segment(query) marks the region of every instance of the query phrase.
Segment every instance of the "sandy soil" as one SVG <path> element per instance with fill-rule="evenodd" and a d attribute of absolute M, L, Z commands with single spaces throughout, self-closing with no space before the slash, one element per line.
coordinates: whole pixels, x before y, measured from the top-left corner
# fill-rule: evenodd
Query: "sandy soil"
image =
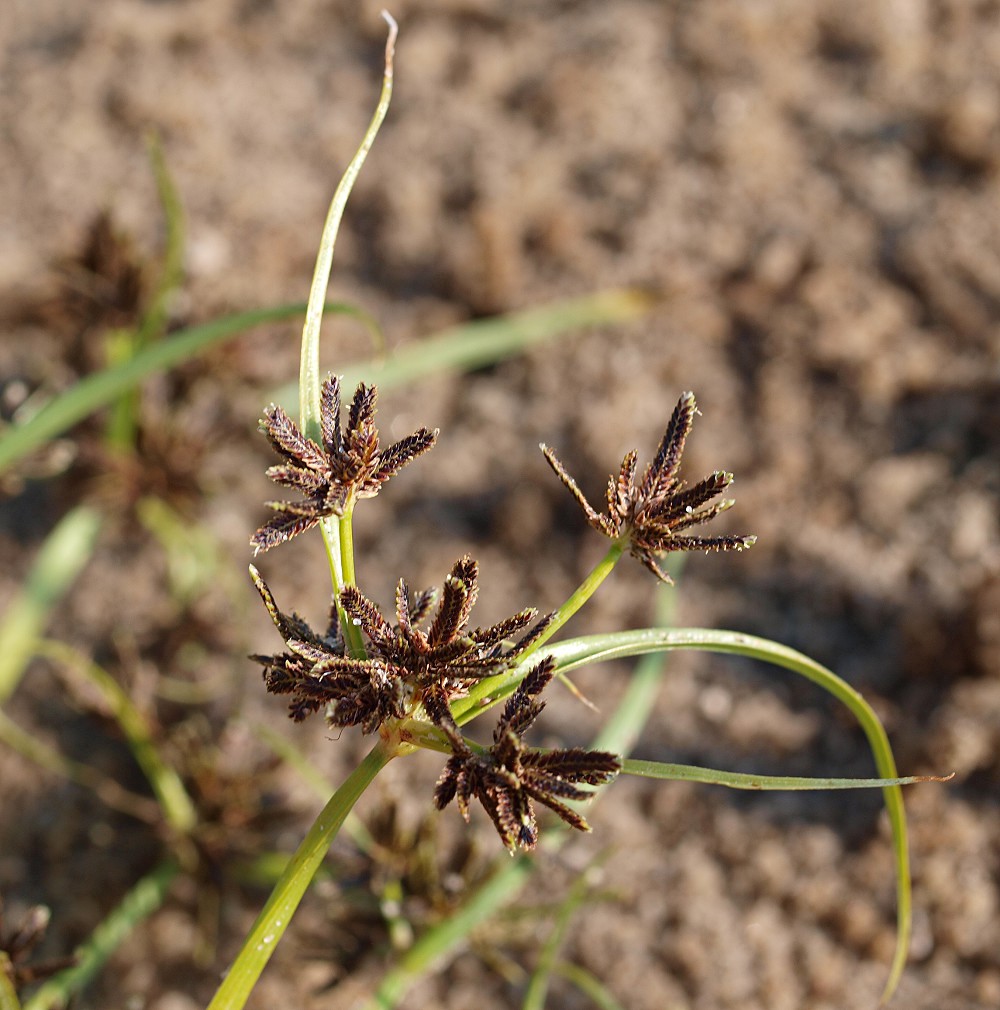
<path fill-rule="evenodd" d="M 688 447 L 690 474 L 730 468 L 739 476 L 727 528 L 760 536 L 749 554 L 691 558 L 679 597 L 681 623 L 749 630 L 800 648 L 838 671 L 877 704 L 906 772 L 958 772 L 954 783 L 909 792 L 916 910 L 913 958 L 894 1006 L 940 1010 L 1000 1006 L 1000 531 L 1000 255 L 996 211 L 1000 194 L 1000 8 L 971 0 L 605 2 L 402 2 L 395 101 L 345 220 L 332 291 L 373 311 L 398 347 L 452 322 L 618 285 L 647 285 L 663 306 L 641 323 L 583 333 L 514 362 L 385 395 L 380 418 L 388 435 L 440 425 L 441 445 L 358 518 L 362 582 L 386 603 L 396 578 L 433 585 L 466 550 L 483 564 L 482 622 L 526 604 L 557 606 L 603 550 L 535 448 L 550 442 L 595 499 L 626 449 L 652 452 L 679 391 L 695 389 L 703 412 Z M 339 0 L 68 3 L 21 0 L 5 11 L 0 108 L 0 274 L 5 332 L 0 351 L 6 417 L 29 391 L 46 397 L 101 361 L 104 331 L 131 321 L 163 236 L 143 134 L 158 130 L 187 214 L 187 280 L 171 311 L 178 326 L 239 308 L 304 299 L 327 200 L 372 111 L 384 36 L 376 5 Z M 204 1005 L 264 896 L 219 870 L 242 851 L 292 850 L 318 804 L 294 772 L 273 769 L 254 725 L 264 723 L 299 743 L 335 781 L 363 751 L 360 738 L 291 727 L 243 654 L 276 648 L 275 634 L 241 575 L 270 490 L 256 418 L 276 387 L 296 373 L 295 325 L 259 330 L 146 387 L 141 466 L 113 466 L 88 422 L 22 472 L 34 475 L 1 505 L 2 600 L 10 599 L 48 528 L 81 496 L 109 510 L 99 550 L 51 629 L 112 669 L 151 712 L 206 809 L 226 810 L 227 830 L 204 842 L 216 873 L 177 885 L 166 906 L 126 943 L 77 1006 L 184 1010 Z M 614 785 L 593 813 L 594 834 L 547 858 L 523 915 L 492 926 L 406 1000 L 406 1007 L 516 1007 L 557 902 L 576 872 L 603 853 L 591 900 L 576 915 L 564 955 L 594 973 L 629 1010 L 874 1007 L 894 940 L 891 856 L 877 796 L 750 794 L 633 780 Z M 761 772 L 862 775 L 872 771 L 862 734 L 812 687 L 762 667 L 704 656 L 675 659 L 638 755 Z M 54 915 L 45 953 L 70 950 L 162 852 L 156 832 L 7 752 L 0 757 L 0 887 L 10 910 L 45 901 Z M 386 967 L 386 936 L 329 884 L 310 899 L 262 981 L 254 1006 L 349 1007 Z M 141 791 L 143 780 L 92 699 L 66 699 L 53 670 L 36 665 L 8 709 L 20 724 Z M 360 813 L 399 833 L 422 818 L 439 763 L 424 757 L 392 768 Z M 303 541 L 261 564 L 281 603 L 317 619 L 325 609 L 323 559 Z M 653 614 L 653 580 L 630 563 L 579 619 L 578 630 L 645 625 Z M 190 525 L 198 568 L 185 584 L 133 506 L 147 492 L 164 494 Z M 568 696 L 554 698 L 543 729 L 550 739 L 584 740 L 600 723 Z M 459 854 L 454 809 L 435 819 L 439 903 Z M 101 281 L 71 268 L 103 210 L 113 223 L 97 255 Z M 337 321 L 327 337 L 329 367 L 365 351 L 365 334 Z M 194 709 L 164 699 L 163 678 L 209 684 L 214 700 Z M 580 678 L 589 696 L 610 708 L 628 672 L 599 670 Z M 433 914 L 432 888 L 409 874 L 406 908 L 419 920 Z M 569 1010 L 589 1003 L 558 981 L 547 1005 Z M 479 865 L 497 841 L 478 818 Z M 362 873 L 346 842 L 338 858 Z"/>

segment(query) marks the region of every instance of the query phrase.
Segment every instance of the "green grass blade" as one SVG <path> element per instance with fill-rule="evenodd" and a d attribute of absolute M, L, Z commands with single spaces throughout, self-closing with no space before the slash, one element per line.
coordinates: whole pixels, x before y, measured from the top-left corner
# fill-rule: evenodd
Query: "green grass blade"
<path fill-rule="evenodd" d="M 843 703 L 857 719 L 867 738 L 879 775 L 887 780 L 899 778 L 891 748 L 883 726 L 872 708 L 857 691 L 831 671 L 803 654 L 774 642 L 741 633 L 707 629 L 644 629 L 589 637 L 560 643 L 541 651 L 556 656 L 560 670 L 567 671 L 584 664 L 663 650 L 691 649 L 738 655 L 759 660 L 782 667 L 809 679 Z M 883 1004 L 892 996 L 905 966 L 911 931 L 911 892 L 906 820 L 900 786 L 893 785 L 882 788 L 892 832 L 897 884 L 897 945 L 882 999 Z"/>
<path fill-rule="evenodd" d="M 302 431 L 317 442 L 321 440 L 320 415 L 320 394 L 322 382 L 319 347 L 322 319 L 339 227 L 349 197 L 387 112 L 391 98 L 393 81 L 393 59 L 397 30 L 395 22 L 383 11 L 389 26 L 389 32 L 386 44 L 383 80 L 380 96 L 375 111 L 361 143 L 340 180 L 333 196 L 324 225 L 313 276 L 303 329 L 299 379 L 299 400 Z"/>
<path fill-rule="evenodd" d="M 45 641 L 38 644 L 38 654 L 49 658 L 77 674 L 96 688 L 112 712 L 128 742 L 134 756 L 149 782 L 160 805 L 165 819 L 178 834 L 184 835 L 190 832 L 197 822 L 197 812 L 177 772 L 162 759 L 156 746 L 149 726 L 145 718 L 122 688 L 108 672 L 64 643 Z"/>
<path fill-rule="evenodd" d="M 344 366 L 344 386 L 351 389 L 359 381 L 374 382 L 383 390 L 447 371 L 465 371 L 490 364 L 518 354 L 547 340 L 592 326 L 619 324 L 646 315 L 658 303 L 652 295 L 637 289 L 616 289 L 559 301 L 544 306 L 458 325 L 406 347 L 385 359 Z"/>
<path fill-rule="evenodd" d="M 664 674 L 664 654 L 651 652 L 641 658 L 629 679 L 626 691 L 615 710 L 603 726 L 591 744 L 592 749 L 609 751 L 624 756 L 632 751 L 651 715 Z M 677 588 L 662 586 L 657 591 L 655 620 L 657 627 L 663 629 L 672 625 L 676 612 Z M 678 554 L 668 559 L 667 569 L 677 583 L 684 562 L 684 556 Z"/>
<path fill-rule="evenodd" d="M 730 772 L 690 765 L 631 759 L 622 762 L 622 774 L 672 781 L 686 781 L 724 786 L 736 789 L 770 791 L 846 790 L 851 789 L 883 788 L 935 781 L 947 781 L 951 776 L 947 779 L 935 776 L 915 776 L 892 778 L 833 778 L 780 776 Z"/>
<path fill-rule="evenodd" d="M 283 934 L 345 818 L 361 795 L 391 758 L 379 742 L 335 793 L 315 821 L 289 863 L 245 940 L 239 953 L 209 1005 L 208 1010 L 241 1010 Z"/>
<path fill-rule="evenodd" d="M 184 241 L 184 215 L 178 192 L 168 169 L 159 138 L 152 132 L 146 142 L 165 225 L 165 241 L 163 261 L 159 279 L 148 309 L 137 330 L 123 333 L 111 343 L 112 354 L 108 363 L 117 363 L 131 357 L 164 334 L 168 322 L 170 298 L 183 281 Z M 114 405 L 108 422 L 107 437 L 109 444 L 118 451 L 133 450 L 138 426 L 139 400 L 135 387 L 122 394 Z"/>
<path fill-rule="evenodd" d="M 178 191 L 168 168 L 161 143 L 157 134 L 151 133 L 146 141 L 165 227 L 165 237 L 163 262 L 159 280 L 148 311 L 137 336 L 136 347 L 140 349 L 163 334 L 168 319 L 170 297 L 183 281 L 184 272 L 185 226 L 183 208 Z"/>
<path fill-rule="evenodd" d="M 83 378 L 75 385 L 50 401 L 28 420 L 7 429 L 0 438 L 0 472 L 6 471 L 21 458 L 100 408 L 107 406 L 119 396 L 153 374 L 178 365 L 206 351 L 218 343 L 259 325 L 291 319 L 304 314 L 305 305 L 295 304 L 260 309 L 234 314 L 197 326 L 178 331 L 148 347 L 112 368 L 108 368 Z M 331 304 L 326 309 L 361 318 L 367 318 L 351 305 Z"/>
<path fill-rule="evenodd" d="M 10 959 L 6 952 L 0 951 L 0 1010 L 21 1010 L 21 1006 L 9 974 L 10 966 Z"/>
<path fill-rule="evenodd" d="M 432 970 L 439 959 L 451 954 L 467 940 L 472 930 L 487 920 L 514 897 L 533 871 L 533 863 L 529 857 L 519 855 L 510 860 L 505 857 L 506 864 L 475 892 L 457 913 L 422 935 L 393 969 L 386 973 L 366 1010 L 386 1010 L 395 1007 L 418 978 Z"/>
<path fill-rule="evenodd" d="M 49 1010 L 66 1007 L 74 995 L 79 992 L 93 979 L 135 926 L 162 905 L 170 885 L 178 873 L 178 866 L 172 862 L 165 862 L 141 879 L 125 896 L 116 909 L 95 929 L 90 938 L 78 951 L 79 960 L 76 965 L 61 972 L 43 984 L 24 1005 L 24 1010 Z"/>
<path fill-rule="evenodd" d="M 376 109 L 360 145 L 340 180 L 333 196 L 324 225 L 313 276 L 301 341 L 298 396 L 300 408 L 300 428 L 306 436 L 321 444 L 321 388 L 323 380 L 320 364 L 320 342 L 322 318 L 339 227 L 349 197 L 388 110 L 393 88 L 393 60 L 398 25 L 384 9 L 382 14 L 389 27 L 385 50 L 383 82 Z M 348 581 L 347 572 L 353 573 L 353 542 L 350 536 L 350 526 L 336 516 L 322 518 L 319 526 L 324 542 L 335 596 Z M 338 603 L 338 610 L 349 654 L 357 658 L 364 658 L 365 652 L 360 631 L 350 622 Z"/>
<path fill-rule="evenodd" d="M 37 736 L 22 729 L 0 710 L 0 741 L 25 758 L 48 771 L 65 778 L 93 791 L 101 801 L 113 808 L 147 823 L 154 824 L 158 823 L 162 815 L 158 805 L 151 799 L 131 792 L 93 767 L 70 759 L 40 740 Z"/>
<path fill-rule="evenodd" d="M 559 907 L 554 927 L 539 953 L 537 966 L 530 979 L 522 1005 L 522 1010 L 544 1010 L 545 1003 L 550 981 L 554 971 L 559 952 L 563 945 L 574 913 L 586 899 L 592 884 L 591 880 L 594 862 L 579 874 Z"/>
<path fill-rule="evenodd" d="M 99 513 L 85 506 L 77 506 L 64 517 L 51 532 L 42 546 L 22 590 L 9 604 L 0 624 L 0 704 L 7 700 L 16 688 L 41 634 L 55 606 L 74 581 L 93 552 L 101 522 Z"/>
<path fill-rule="evenodd" d="M 600 1010 L 625 1010 L 622 1006 L 599 980 L 593 974 L 579 966 L 568 962 L 559 962 L 554 967 L 554 973 L 560 975 L 572 984 L 583 994 Z M 673 1010 L 669 1006 L 662 1010 Z"/>
<path fill-rule="evenodd" d="M 623 323 L 649 313 L 658 302 L 652 295 L 637 289 L 614 289 L 560 301 L 544 306 L 461 324 L 415 342 L 386 357 L 374 358 L 342 366 L 343 388 L 350 391 L 361 381 L 377 384 L 382 392 L 396 386 L 408 385 L 423 378 L 451 371 L 465 371 L 495 363 L 553 339 L 593 326 Z M 278 402 L 293 402 L 298 396 L 297 386 L 289 385 L 277 391 L 273 398 Z"/>

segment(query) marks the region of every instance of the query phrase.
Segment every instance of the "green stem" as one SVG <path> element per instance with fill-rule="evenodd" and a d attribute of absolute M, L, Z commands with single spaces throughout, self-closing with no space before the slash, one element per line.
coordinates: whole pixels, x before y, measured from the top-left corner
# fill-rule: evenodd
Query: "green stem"
<path fill-rule="evenodd" d="M 351 809 L 376 776 L 396 753 L 381 739 L 331 798 L 315 821 L 287 866 L 246 938 L 240 952 L 209 1005 L 208 1010 L 241 1010 L 289 923 L 337 833 Z"/>
<path fill-rule="evenodd" d="M 0 1010 L 21 1010 L 21 1006 L 12 982 L 13 969 L 9 957 L 6 952 L 0 951 Z"/>
<path fill-rule="evenodd" d="M 345 511 L 340 520 L 339 528 L 340 550 L 345 585 L 356 585 L 353 539 L 353 503 L 351 503 Z"/>
<path fill-rule="evenodd" d="M 361 659 L 366 658 L 366 651 L 360 630 L 347 615 L 339 601 L 340 592 L 345 585 L 356 584 L 354 567 L 353 530 L 352 514 L 349 510 L 343 517 L 326 517 L 320 521 L 320 528 L 326 549 L 334 595 L 337 599 L 337 611 L 349 655 Z"/>
<path fill-rule="evenodd" d="M 43 640 L 37 643 L 36 654 L 47 658 L 74 672 L 99 692 L 125 737 L 136 761 L 147 778 L 167 822 L 178 835 L 185 836 L 191 832 L 197 823 L 198 817 L 197 811 L 177 771 L 164 760 L 156 745 L 150 723 L 128 694 L 106 670 L 67 644 L 53 640 Z"/>
<path fill-rule="evenodd" d="M 532 654 L 551 638 L 590 598 L 601 584 L 608 576 L 622 555 L 629 539 L 624 538 L 613 541 L 605 556 L 599 561 L 572 595 L 559 607 L 553 620 L 545 631 L 518 659 L 519 663 Z"/>
<path fill-rule="evenodd" d="M 353 540 L 353 502 L 350 502 L 339 522 L 339 547 L 343 585 L 356 585 L 355 558 Z M 366 651 L 360 628 L 341 609 L 340 618 L 349 655 L 358 659 L 366 659 Z"/>

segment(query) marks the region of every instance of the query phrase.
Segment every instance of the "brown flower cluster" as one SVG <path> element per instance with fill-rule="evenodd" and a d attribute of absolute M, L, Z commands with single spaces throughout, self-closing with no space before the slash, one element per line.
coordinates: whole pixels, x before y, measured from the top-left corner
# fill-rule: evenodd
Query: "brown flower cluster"
<path fill-rule="evenodd" d="M 607 512 L 597 513 L 550 448 L 541 446 L 546 459 L 559 478 L 576 499 L 591 526 L 612 540 L 628 536 L 631 553 L 662 581 L 670 583 L 671 579 L 656 563 L 656 556 L 673 551 L 705 550 L 710 551 L 742 550 L 754 545 L 756 536 L 728 536 L 708 537 L 683 535 L 690 527 L 706 523 L 735 504 L 732 498 L 710 503 L 733 482 L 733 473 L 717 471 L 688 489 L 678 476 L 683 450 L 697 410 L 694 393 L 684 392 L 678 401 L 654 459 L 646 468 L 639 486 L 635 485 L 637 453 L 633 450 L 625 456 L 617 476 L 610 476 L 607 491 Z"/>
<path fill-rule="evenodd" d="M 546 806 L 575 829 L 590 830 L 585 820 L 568 804 L 591 795 L 584 787 L 606 783 L 620 771 L 620 760 L 611 753 L 578 749 L 539 750 L 525 745 L 523 735 L 545 707 L 539 696 L 554 675 L 555 663 L 548 657 L 529 671 L 507 701 L 487 750 L 464 738 L 450 706 L 480 681 L 510 668 L 546 635 L 553 618 L 527 608 L 487 628 L 468 627 L 479 589 L 479 565 L 467 555 L 454 564 L 440 593 L 430 589 L 413 596 L 403 579 L 398 582 L 393 621 L 354 585 L 345 586 L 331 604 L 327 629 L 317 633 L 296 613 L 282 613 L 259 573 L 251 566 L 252 578 L 286 647 L 281 653 L 251 657 L 262 665 L 267 691 L 290 696 L 290 716 L 297 721 L 323 709 L 330 725 L 376 732 L 386 723 L 426 715 L 452 751 L 435 790 L 435 804 L 442 809 L 454 799 L 467 821 L 473 797 L 482 804 L 508 850 L 535 847 L 538 835 L 534 804 Z M 345 429 L 341 427 L 340 381 L 332 377 L 321 388 L 321 445 L 305 436 L 282 409 L 272 405 L 261 422 L 267 437 L 284 461 L 267 471 L 272 480 L 303 493 L 300 502 L 268 502 L 277 514 L 251 538 L 256 551 L 267 550 L 316 524 L 324 517 L 345 515 L 357 499 L 375 496 L 384 482 L 433 445 L 437 434 L 425 428 L 381 451 L 374 423 L 376 389 L 361 384 L 355 393 Z M 592 526 L 615 541 L 627 538 L 632 553 L 662 580 L 670 579 L 656 564 L 655 556 L 673 550 L 738 550 L 753 544 L 755 537 L 700 537 L 685 534 L 690 527 L 707 522 L 733 503 L 713 500 L 733 481 L 731 473 L 717 472 L 688 489 L 678 476 L 682 453 L 696 410 L 694 395 L 685 392 L 676 406 L 656 455 L 636 487 L 636 452 L 629 453 L 608 486 L 606 513 L 596 512 L 550 449 L 542 447 L 549 464 L 577 500 Z M 367 642 L 364 654 L 350 654 L 340 621 L 351 621 Z"/>
<path fill-rule="evenodd" d="M 551 808 L 564 822 L 579 830 L 590 831 L 589 826 L 583 817 L 563 802 L 587 799 L 591 793 L 579 788 L 579 784 L 598 785 L 611 781 L 620 770 L 620 761 L 615 754 L 578 748 L 547 750 L 528 748 L 521 737 L 545 706 L 537 697 L 551 679 L 555 669 L 554 661 L 548 657 L 531 670 L 508 700 L 493 735 L 493 745 L 485 752 L 476 751 L 456 732 L 451 737 L 453 752 L 438 782 L 435 793 L 436 806 L 441 810 L 455 798 L 463 818 L 469 821 L 469 801 L 474 795 L 488 813 L 506 847 L 512 852 L 518 845 L 531 850 L 537 842 L 538 831 L 532 800 Z"/>
<path fill-rule="evenodd" d="M 288 713 L 297 722 L 324 708 L 330 726 L 345 727 L 359 725 L 365 733 L 373 732 L 388 718 L 404 718 L 406 693 L 404 682 L 376 662 L 347 657 L 335 600 L 331 602 L 328 629 L 320 635 L 295 613 L 290 615 L 280 612 L 269 589 L 255 568 L 251 567 L 253 580 L 278 630 L 285 642 L 288 651 L 273 655 L 254 655 L 250 657 L 264 667 L 264 683 L 270 693 L 292 695 Z"/>
<path fill-rule="evenodd" d="M 281 407 L 273 405 L 266 410 L 261 426 L 273 447 L 285 461 L 268 469 L 267 476 L 278 484 L 300 491 L 306 497 L 299 501 L 271 501 L 266 504 L 278 513 L 254 534 L 250 541 L 256 553 L 267 550 L 314 526 L 324 517 L 341 516 L 355 499 L 375 497 L 385 482 L 411 461 L 432 447 L 439 432 L 424 428 L 382 450 L 374 423 L 377 390 L 362 383 L 357 388 L 349 412 L 346 428 L 341 428 L 340 378 L 333 376 L 324 381 L 321 392 L 321 445 L 306 437 Z"/>
<path fill-rule="evenodd" d="M 457 794 L 460 810 L 468 819 L 470 797 L 480 799 L 508 848 L 534 846 L 538 834 L 531 800 L 547 805 L 572 826 L 589 831 L 585 820 L 560 801 L 588 796 L 575 783 L 598 784 L 612 779 L 620 767 L 615 755 L 578 749 L 543 751 L 525 748 L 520 735 L 544 707 L 536 698 L 553 675 L 554 663 L 547 659 L 530 672 L 506 704 L 489 751 L 481 755 L 462 737 L 449 704 L 482 679 L 508 669 L 543 633 L 552 619 L 529 608 L 487 628 L 468 629 L 469 618 L 478 593 L 478 564 L 467 556 L 454 564 L 434 609 L 438 594 L 428 589 L 412 598 L 404 580 L 397 586 L 395 623 L 388 622 L 375 604 L 354 586 L 344 587 L 339 602 L 346 615 L 360 627 L 368 642 L 368 658 L 360 659 L 347 656 L 335 604 L 331 606 L 328 630 L 318 634 L 296 614 L 281 613 L 257 569 L 251 569 L 255 584 L 288 650 L 275 655 L 251 657 L 263 666 L 267 691 L 291 695 L 290 715 L 298 721 L 324 708 L 330 726 L 358 726 L 371 733 L 389 719 L 402 719 L 422 707 L 429 720 L 441 730 L 453 751 L 435 795 L 440 808 Z"/>
<path fill-rule="evenodd" d="M 456 562 L 446 579 L 437 610 L 426 632 L 416 626 L 429 612 L 437 594 L 430 590 L 420 594 L 411 605 L 407 584 L 401 579 L 396 590 L 396 624 L 388 623 L 373 603 L 353 585 L 344 588 L 340 601 L 348 617 L 356 622 L 368 639 L 370 656 L 388 675 L 405 683 L 414 701 L 422 704 L 430 720 L 443 729 L 457 730 L 451 715 L 450 702 L 466 693 L 472 685 L 507 668 L 544 632 L 551 620 L 551 614 L 536 621 L 537 611 L 529 607 L 488 628 L 467 629 L 470 615 L 478 596 L 478 563 L 467 555 Z"/>
<path fill-rule="evenodd" d="M 276 655 L 251 657 L 263 665 L 267 691 L 293 696 L 289 714 L 298 721 L 325 707 L 329 724 L 342 727 L 360 725 L 365 732 L 372 732 L 388 718 L 402 719 L 422 705 L 430 720 L 449 734 L 459 734 L 450 711 L 450 702 L 466 693 L 472 685 L 507 668 L 543 633 L 552 618 L 548 615 L 536 621 L 537 611 L 530 607 L 488 628 L 467 629 L 470 613 L 478 595 L 478 564 L 467 556 L 456 562 L 445 581 L 436 612 L 425 631 L 417 626 L 429 617 L 439 593 L 426 589 L 412 600 L 406 583 L 401 579 L 396 590 L 396 623 L 388 622 L 375 604 L 354 585 L 343 588 L 339 601 L 348 619 L 358 625 L 368 641 L 368 658 L 359 659 L 347 655 L 335 603 L 331 606 L 329 626 L 324 634 L 315 633 L 298 615 L 281 613 L 257 569 L 251 569 L 254 582 L 288 650 Z"/>

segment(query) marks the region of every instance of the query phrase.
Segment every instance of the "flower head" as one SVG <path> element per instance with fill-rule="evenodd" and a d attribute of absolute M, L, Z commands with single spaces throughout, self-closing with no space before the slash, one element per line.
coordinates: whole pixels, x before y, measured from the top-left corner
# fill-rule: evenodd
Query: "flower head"
<path fill-rule="evenodd" d="M 366 660 L 357 660 L 346 656 L 335 604 L 331 604 L 328 628 L 323 634 L 315 633 L 297 614 L 280 613 L 269 589 L 255 568 L 251 567 L 251 575 L 274 623 L 289 650 L 272 656 L 254 655 L 250 657 L 264 667 L 265 686 L 270 693 L 291 695 L 290 715 L 296 722 L 324 708 L 329 725 L 343 727 L 360 725 L 365 733 L 372 732 L 387 718 L 403 718 L 406 692 L 400 680 L 382 664 Z"/>
<path fill-rule="evenodd" d="M 538 614 L 530 607 L 490 627 L 468 630 L 468 621 L 478 595 L 478 564 L 468 556 L 458 559 L 446 579 L 435 614 L 425 631 L 416 626 L 428 617 L 438 594 L 426 590 L 412 601 L 405 580 L 399 580 L 396 593 L 396 624 L 389 624 L 377 607 L 355 586 L 346 586 L 341 594 L 341 604 L 349 618 L 357 623 L 369 641 L 370 662 L 378 662 L 394 677 L 407 685 L 415 701 L 422 703 L 429 718 L 442 729 L 457 731 L 449 707 L 450 700 L 464 695 L 473 684 L 510 666 L 543 632 L 551 619 L 545 616 L 527 631 Z"/>
<path fill-rule="evenodd" d="M 646 467 L 640 485 L 635 485 L 637 453 L 633 450 L 625 456 L 618 475 L 609 477 L 606 513 L 597 513 L 550 448 L 541 446 L 546 459 L 559 478 L 576 499 L 591 526 L 613 540 L 628 536 L 631 554 L 667 584 L 673 580 L 656 564 L 655 556 L 675 550 L 742 550 L 755 544 L 756 536 L 730 536 L 708 537 L 682 535 L 688 528 L 707 522 L 734 504 L 732 498 L 710 503 L 733 482 L 733 473 L 718 471 L 689 488 L 678 477 L 683 450 L 697 410 L 694 393 L 684 392 L 676 405 L 654 460 Z"/>
<path fill-rule="evenodd" d="M 533 805 L 536 801 L 550 808 L 569 825 L 579 830 L 590 831 L 587 821 L 562 801 L 587 799 L 591 794 L 577 784 L 597 785 L 610 781 L 620 771 L 620 761 L 614 754 L 577 748 L 544 751 L 526 747 L 521 735 L 545 707 L 537 697 L 554 675 L 555 661 L 548 657 L 531 670 L 508 700 L 493 735 L 493 745 L 485 752 L 474 751 L 457 732 L 450 735 L 453 753 L 439 779 L 435 793 L 435 803 L 441 810 L 455 798 L 463 818 L 469 821 L 469 801 L 474 796 L 482 803 L 506 847 L 512 852 L 518 845 L 531 850 L 537 842 L 538 832 Z"/>
<path fill-rule="evenodd" d="M 315 633 L 297 614 L 282 614 L 258 571 L 251 566 L 251 576 L 289 651 L 269 656 L 251 656 L 264 667 L 265 686 L 270 693 L 292 695 L 290 714 L 297 722 L 325 707 L 329 724 L 342 727 L 360 725 L 364 732 L 372 732 L 388 719 L 402 719 L 422 703 L 429 719 L 446 733 L 460 736 L 448 703 L 466 693 L 473 684 L 510 666 L 546 630 L 550 617 L 536 621 L 537 612 L 530 607 L 488 628 L 466 629 L 478 592 L 478 564 L 467 556 L 456 562 L 445 583 L 436 611 L 425 632 L 417 626 L 429 617 L 438 594 L 428 589 L 412 599 L 405 582 L 400 579 L 396 595 L 396 624 L 388 623 L 375 604 L 354 585 L 342 589 L 339 602 L 348 619 L 356 623 L 369 640 L 368 658 L 353 658 L 347 654 L 335 603 L 331 605 L 329 624 L 324 634 Z"/>
<path fill-rule="evenodd" d="M 321 445 L 307 438 L 281 407 L 273 405 L 266 410 L 260 425 L 274 448 L 285 461 L 268 469 L 267 476 L 278 484 L 301 491 L 305 497 L 299 501 L 271 501 L 266 504 L 278 513 L 254 534 L 251 541 L 256 553 L 267 550 L 314 526 L 325 516 L 342 516 L 354 499 L 374 497 L 385 482 L 413 459 L 431 448 L 438 432 L 423 428 L 383 450 L 379 448 L 379 435 L 374 423 L 377 390 L 362 383 L 357 388 L 350 408 L 346 429 L 341 428 L 340 380 L 334 375 L 324 382 L 321 393 Z"/>

